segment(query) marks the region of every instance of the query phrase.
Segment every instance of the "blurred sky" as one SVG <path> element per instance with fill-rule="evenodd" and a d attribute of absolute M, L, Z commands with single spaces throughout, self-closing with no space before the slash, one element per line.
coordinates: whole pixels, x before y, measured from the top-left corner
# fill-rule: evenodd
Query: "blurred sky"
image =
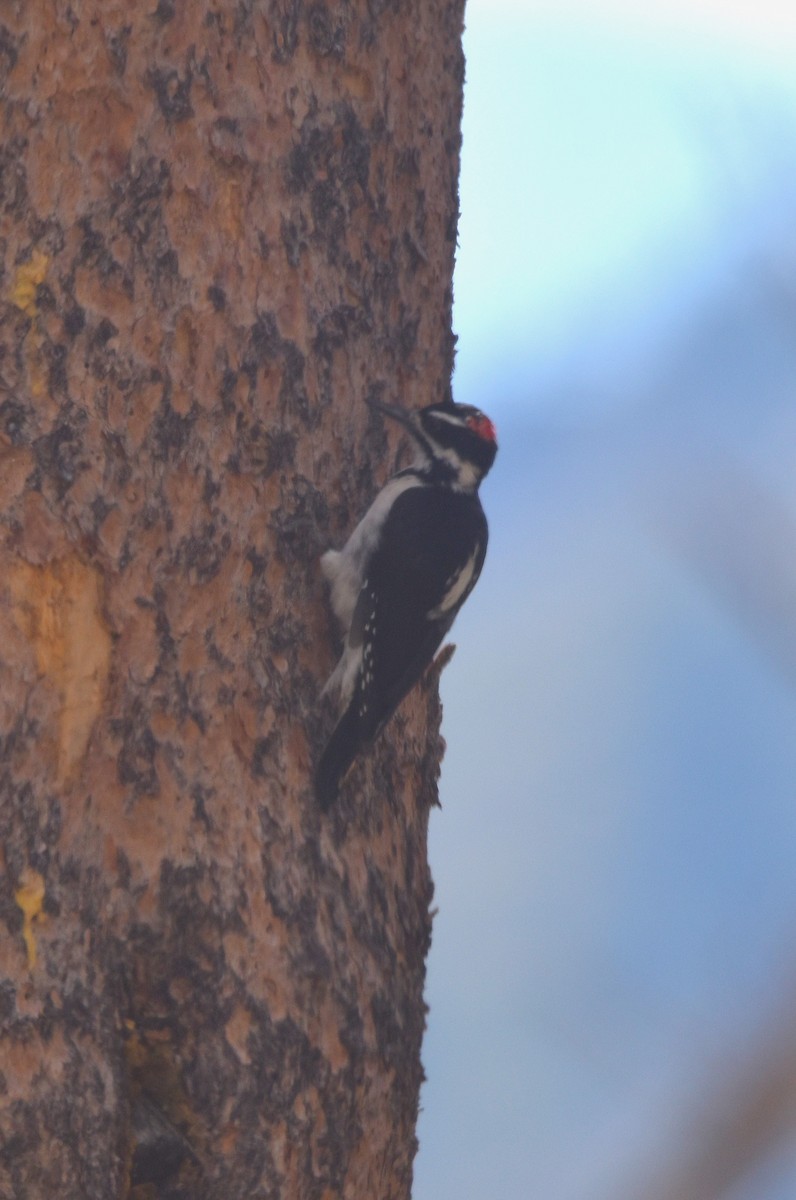
<path fill-rule="evenodd" d="M 793 636 L 796 424 L 796 9 L 767 0 L 505 2 L 469 0 L 459 253 L 455 283 L 456 398 L 483 406 L 498 422 L 501 452 L 483 492 L 492 530 L 483 580 L 455 626 L 457 653 L 442 682 L 448 752 L 430 840 L 438 903 L 427 993 L 430 1009 L 414 1200 L 543 1197 L 548 1200 L 638 1200 L 648 1171 L 665 1172 L 724 1085 L 795 989 L 796 869 L 796 653 Z M 796 1193 L 796 1136 L 732 1191 L 731 1200 L 791 1200 Z"/>
<path fill-rule="evenodd" d="M 458 388 L 484 395 L 521 356 L 539 371 L 578 344 L 619 352 L 626 320 L 631 338 L 658 336 L 662 306 L 682 311 L 684 298 L 697 304 L 732 265 L 731 244 L 746 237 L 774 240 L 777 228 L 789 229 L 793 211 L 793 113 L 796 106 L 796 7 L 771 0 L 731 4 L 671 0 L 650 5 L 615 2 L 499 3 L 471 0 L 467 12 L 467 80 L 455 320 L 460 339 Z"/>

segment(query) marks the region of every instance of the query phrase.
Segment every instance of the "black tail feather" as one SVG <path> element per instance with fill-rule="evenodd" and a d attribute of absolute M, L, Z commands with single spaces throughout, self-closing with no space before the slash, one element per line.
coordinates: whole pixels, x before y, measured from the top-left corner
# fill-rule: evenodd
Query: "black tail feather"
<path fill-rule="evenodd" d="M 316 769 L 314 782 L 317 801 L 323 811 L 327 811 L 336 798 L 339 784 L 352 764 L 364 740 L 356 706 L 351 704 L 337 724 L 321 756 Z"/>

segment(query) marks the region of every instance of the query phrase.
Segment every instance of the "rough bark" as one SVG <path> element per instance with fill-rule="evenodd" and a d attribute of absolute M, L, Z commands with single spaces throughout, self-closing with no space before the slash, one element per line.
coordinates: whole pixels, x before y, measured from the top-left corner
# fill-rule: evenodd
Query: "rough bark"
<path fill-rule="evenodd" d="M 362 402 L 372 390 L 417 406 L 447 389 L 462 75 L 462 0 L 362 0 L 332 5 L 291 0 L 7 1 L 0 9 L 0 720 L 0 1197 L 213 1197 L 408 1197 L 420 1081 L 424 964 L 430 933 L 426 831 L 441 749 L 435 679 L 408 699 L 381 744 L 352 774 L 333 814 L 321 821 L 310 791 L 311 768 L 324 722 L 316 699 L 336 653 L 316 558 L 328 544 L 339 544 L 392 465 L 395 443 Z"/>

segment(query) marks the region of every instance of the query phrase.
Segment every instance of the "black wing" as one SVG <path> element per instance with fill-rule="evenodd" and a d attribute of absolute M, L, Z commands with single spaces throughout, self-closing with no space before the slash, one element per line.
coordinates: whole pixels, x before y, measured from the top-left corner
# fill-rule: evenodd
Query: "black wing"
<path fill-rule="evenodd" d="M 376 708 L 371 717 L 374 736 L 422 674 L 480 575 L 486 553 L 488 533 L 486 520 L 477 496 L 445 489 L 415 488 L 404 492 L 393 506 L 369 568 L 363 593 L 370 593 L 373 626 L 378 630 L 371 653 L 372 684 L 362 692 L 373 696 Z M 366 628 L 363 643 L 366 652 L 369 644 Z"/>
<path fill-rule="evenodd" d="M 445 489 L 417 487 L 400 494 L 388 516 L 379 543 L 368 568 L 354 614 L 349 640 L 362 646 L 362 662 L 351 703 L 335 729 L 320 762 L 316 776 L 317 797 L 325 808 L 335 796 L 337 785 L 363 744 L 373 739 L 423 673 L 480 575 L 486 553 L 488 529 L 478 496 Z"/>

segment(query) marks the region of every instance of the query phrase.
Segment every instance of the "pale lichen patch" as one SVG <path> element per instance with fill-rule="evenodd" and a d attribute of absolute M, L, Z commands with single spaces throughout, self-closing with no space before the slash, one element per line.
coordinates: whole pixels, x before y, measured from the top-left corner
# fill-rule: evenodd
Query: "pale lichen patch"
<path fill-rule="evenodd" d="M 29 259 L 18 267 L 9 290 L 9 298 L 12 304 L 32 319 L 36 318 L 38 311 L 38 289 L 44 283 L 50 261 L 49 256 L 36 249 Z M 40 330 L 34 325 L 29 337 L 24 342 L 30 389 L 32 396 L 39 398 L 45 394 L 46 386 L 46 373 L 42 358 L 42 339 Z"/>
<path fill-rule="evenodd" d="M 37 289 L 44 281 L 49 263 L 49 257 L 40 251 L 36 250 L 27 261 L 20 265 L 15 274 L 10 290 L 9 297 L 12 303 L 30 317 L 35 316 L 37 311 Z"/>
<path fill-rule="evenodd" d="M 39 566 L 33 566 L 23 561 L 15 563 L 9 573 L 9 591 L 15 617 L 20 628 L 33 646 L 38 670 L 56 689 L 59 699 L 58 742 L 58 781 L 64 784 L 82 762 L 94 722 L 101 709 L 109 671 L 111 640 L 101 609 L 101 580 L 99 574 L 74 556 Z"/>

